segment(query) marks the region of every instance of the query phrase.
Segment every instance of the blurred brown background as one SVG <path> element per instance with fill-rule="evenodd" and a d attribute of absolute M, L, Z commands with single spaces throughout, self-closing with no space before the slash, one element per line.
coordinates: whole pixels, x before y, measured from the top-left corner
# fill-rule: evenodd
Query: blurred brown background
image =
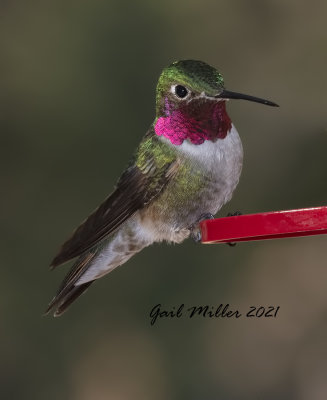
<path fill-rule="evenodd" d="M 134 2 L 107 0 L 40 1 L 4 0 L 0 4 L 1 85 L 0 90 L 2 203 L 1 208 L 0 353 L 0 399 L 124 400 L 303 399 L 327 399 L 327 291 L 326 236 L 244 244 L 231 248 L 223 245 L 201 246 L 188 241 L 178 246 L 157 245 L 149 248 L 96 284 L 62 318 L 40 317 L 67 270 L 67 265 L 49 274 L 48 265 L 61 243 L 84 217 L 109 193 L 135 147 L 154 118 L 154 86 L 162 68 L 176 59 L 190 58 L 203 60 L 219 68 L 223 75 L 228 89 L 268 98 L 280 104 L 280 110 L 242 101 L 229 102 L 229 112 L 243 140 L 245 160 L 241 181 L 232 201 L 220 212 L 222 216 L 239 209 L 246 213 L 322 205 L 326 204 L 326 125 L 327 2 L 321 1 L 199 1 L 191 0 L 156 2 L 148 0 Z M 243 311 L 251 305 L 280 305 L 277 319 L 196 319 L 160 320 L 151 328 L 148 313 L 157 302 L 168 308 L 184 303 L 188 306 L 227 303 Z"/>

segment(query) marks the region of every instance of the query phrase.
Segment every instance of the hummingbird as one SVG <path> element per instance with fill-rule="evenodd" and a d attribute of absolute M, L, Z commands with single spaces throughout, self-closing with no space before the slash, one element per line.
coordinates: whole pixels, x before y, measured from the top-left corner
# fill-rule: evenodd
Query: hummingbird
<path fill-rule="evenodd" d="M 175 61 L 163 69 L 156 86 L 156 112 L 154 121 L 140 143 L 125 171 L 121 175 L 114 190 L 104 201 L 75 231 L 63 245 L 51 264 L 52 269 L 72 259 L 77 259 L 60 286 L 55 296 L 49 304 L 46 313 L 54 310 L 54 316 L 59 316 L 95 281 L 125 263 L 135 254 L 155 242 L 181 243 L 190 236 L 196 238 L 194 234 L 198 228 L 200 221 L 216 214 L 223 205 L 230 200 L 239 181 L 243 160 L 243 150 L 239 135 L 226 111 L 226 102 L 231 99 L 241 99 L 273 106 L 278 104 L 264 99 L 226 90 L 222 75 L 213 67 L 202 61 L 190 60 Z"/>

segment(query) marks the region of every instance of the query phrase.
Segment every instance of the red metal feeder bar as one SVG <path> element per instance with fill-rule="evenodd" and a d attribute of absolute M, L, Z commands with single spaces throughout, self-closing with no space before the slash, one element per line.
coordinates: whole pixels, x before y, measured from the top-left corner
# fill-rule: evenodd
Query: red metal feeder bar
<path fill-rule="evenodd" d="M 206 244 L 215 243 L 238 242 L 244 241 L 263 240 L 281 238 L 327 234 L 327 206 L 320 207 L 263 213 L 243 215 L 207 220 L 202 221 L 200 225 L 202 237 L 201 242 Z"/>

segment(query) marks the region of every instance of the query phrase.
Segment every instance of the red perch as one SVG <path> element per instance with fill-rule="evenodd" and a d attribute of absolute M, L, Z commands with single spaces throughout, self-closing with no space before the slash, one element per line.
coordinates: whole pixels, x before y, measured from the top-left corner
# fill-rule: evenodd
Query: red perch
<path fill-rule="evenodd" d="M 200 224 L 202 236 L 201 242 L 206 244 L 215 243 L 237 242 L 246 241 L 261 240 L 281 238 L 327 234 L 327 206 L 322 207 L 308 208 L 283 211 L 261 213 L 235 216 L 202 221 Z"/>

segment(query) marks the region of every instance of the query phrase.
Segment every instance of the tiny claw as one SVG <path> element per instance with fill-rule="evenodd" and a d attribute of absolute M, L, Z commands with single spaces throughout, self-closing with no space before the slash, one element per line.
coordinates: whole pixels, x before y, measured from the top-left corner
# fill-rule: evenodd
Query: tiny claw
<path fill-rule="evenodd" d="M 205 214 L 201 214 L 201 215 L 199 218 L 190 228 L 191 234 L 190 232 L 190 237 L 197 243 L 201 242 L 202 237 L 201 232 L 200 226 L 200 222 L 209 219 L 214 219 L 214 216 L 210 213 L 203 213 Z"/>
<path fill-rule="evenodd" d="M 202 237 L 201 232 L 198 226 L 198 228 L 197 228 L 195 227 L 191 229 L 190 237 L 194 240 L 195 243 L 197 243 L 201 242 Z"/>
<path fill-rule="evenodd" d="M 227 217 L 239 216 L 242 215 L 242 214 L 243 213 L 238 210 L 233 213 L 229 212 L 227 215 Z M 231 247 L 235 247 L 237 243 L 235 242 L 227 242 L 226 244 Z"/>

